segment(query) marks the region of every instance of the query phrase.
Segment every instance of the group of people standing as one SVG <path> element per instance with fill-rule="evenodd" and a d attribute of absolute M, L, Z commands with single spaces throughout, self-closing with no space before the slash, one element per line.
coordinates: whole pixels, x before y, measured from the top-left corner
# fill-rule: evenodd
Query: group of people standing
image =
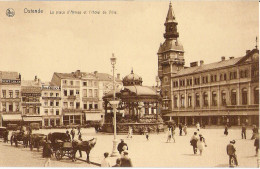
<path fill-rule="evenodd" d="M 70 138 L 71 136 L 71 140 L 74 140 L 76 133 L 74 129 L 73 127 L 69 133 L 68 129 L 67 128 L 66 133 Z M 81 141 L 82 141 L 82 136 L 80 127 L 77 128 L 78 132 L 78 140 Z"/>
<path fill-rule="evenodd" d="M 174 144 L 176 140 L 175 139 L 175 135 L 176 125 L 172 125 L 174 126 L 168 126 L 167 133 L 166 131 L 167 135 L 167 142 L 166 140 L 167 144 L 169 142 L 171 142 L 171 138 L 174 142 Z M 186 136 L 187 134 L 187 126 L 185 123 L 184 125 L 181 123 L 180 122 L 178 126 L 179 128 L 179 135 L 182 136 L 182 133 L 183 131 Z"/>

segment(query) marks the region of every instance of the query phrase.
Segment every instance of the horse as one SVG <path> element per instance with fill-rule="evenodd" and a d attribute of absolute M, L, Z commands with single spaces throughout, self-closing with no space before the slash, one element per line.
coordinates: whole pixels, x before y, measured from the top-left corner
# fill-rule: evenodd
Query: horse
<path fill-rule="evenodd" d="M 87 156 L 86 162 L 87 161 L 89 163 L 90 163 L 89 159 L 89 155 L 92 148 L 94 148 L 95 145 L 97 141 L 97 138 L 93 138 L 93 139 L 86 141 L 81 141 L 81 142 L 74 140 L 72 141 L 73 153 L 73 160 L 74 162 L 76 158 L 75 155 L 76 157 L 76 152 L 78 151 L 80 152 L 80 156 L 82 156 L 81 151 L 85 151 Z"/>

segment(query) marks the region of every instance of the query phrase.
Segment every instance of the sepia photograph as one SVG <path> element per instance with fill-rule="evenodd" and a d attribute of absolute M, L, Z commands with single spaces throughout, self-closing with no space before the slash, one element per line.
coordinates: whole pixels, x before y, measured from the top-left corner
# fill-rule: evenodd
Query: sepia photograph
<path fill-rule="evenodd" d="M 188 1 L 175 0 L 135 1 L 0 1 L 0 167 L 119 167 L 226 168 L 260 168 L 259 138 L 259 0 L 237 1 L 233 0 L 213 1 L 206 0 Z"/>

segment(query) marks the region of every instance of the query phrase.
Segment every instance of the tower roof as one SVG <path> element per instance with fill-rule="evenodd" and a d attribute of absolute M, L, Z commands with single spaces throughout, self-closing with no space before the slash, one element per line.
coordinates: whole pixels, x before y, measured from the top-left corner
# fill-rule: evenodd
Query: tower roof
<path fill-rule="evenodd" d="M 175 17 L 172 6 L 171 2 L 170 1 L 168 13 L 166 19 L 165 23 L 174 22 L 176 22 Z"/>

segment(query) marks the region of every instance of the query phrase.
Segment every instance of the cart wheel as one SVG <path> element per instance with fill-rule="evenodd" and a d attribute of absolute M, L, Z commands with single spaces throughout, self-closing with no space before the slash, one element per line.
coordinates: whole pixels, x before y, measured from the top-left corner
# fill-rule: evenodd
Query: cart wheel
<path fill-rule="evenodd" d="M 57 160 L 61 160 L 63 156 L 62 150 L 58 150 L 55 152 L 55 156 Z"/>

